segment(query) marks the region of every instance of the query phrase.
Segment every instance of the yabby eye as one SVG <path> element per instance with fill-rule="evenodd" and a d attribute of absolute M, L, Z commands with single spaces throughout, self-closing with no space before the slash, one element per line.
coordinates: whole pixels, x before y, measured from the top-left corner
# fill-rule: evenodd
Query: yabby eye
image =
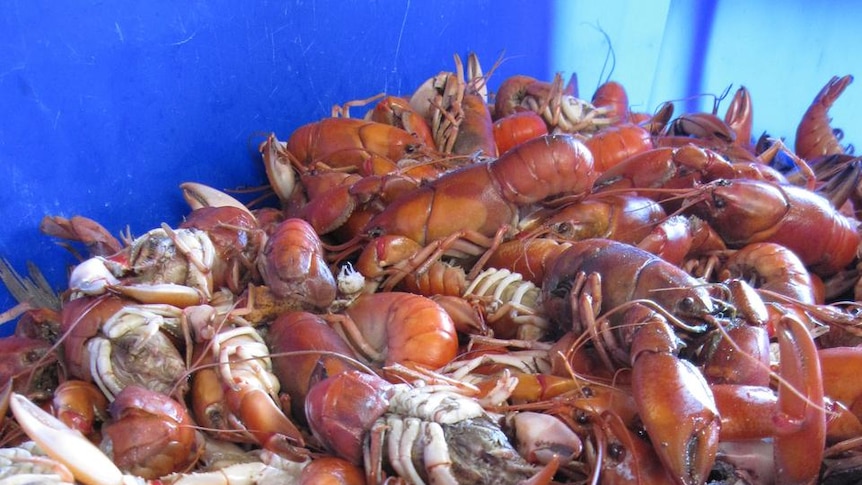
<path fill-rule="evenodd" d="M 693 314 L 695 309 L 695 302 L 694 298 L 690 297 L 683 297 L 679 302 L 678 306 L 680 310 L 683 314 Z"/>

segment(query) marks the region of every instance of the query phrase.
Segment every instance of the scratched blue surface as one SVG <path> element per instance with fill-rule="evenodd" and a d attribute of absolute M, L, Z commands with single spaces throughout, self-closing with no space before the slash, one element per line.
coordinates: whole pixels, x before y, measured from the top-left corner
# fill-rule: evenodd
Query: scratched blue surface
<path fill-rule="evenodd" d="M 97 220 L 116 236 L 128 226 L 137 236 L 163 222 L 175 225 L 187 211 L 177 185 L 192 180 L 220 188 L 259 186 L 266 180 L 256 148 L 264 133 L 273 132 L 285 139 L 294 128 L 329 115 L 332 105 L 380 93 L 409 94 L 431 75 L 454 69 L 453 55 L 476 51 L 487 69 L 504 53 L 506 60 L 491 80 L 492 87 L 510 74 L 525 73 L 547 79 L 549 7 L 528 2 L 454 1 L 409 1 L 185 2 L 22 1 L 5 3 L 0 12 L 0 161 L 0 255 L 25 274 L 28 260 L 38 265 L 56 290 L 65 289 L 67 269 L 78 260 L 37 230 L 44 215 L 82 215 Z M 4 288 L 0 290 L 0 312 L 14 306 L 16 302 Z M 10 325 L 0 328 L 0 335 L 12 332 Z"/>

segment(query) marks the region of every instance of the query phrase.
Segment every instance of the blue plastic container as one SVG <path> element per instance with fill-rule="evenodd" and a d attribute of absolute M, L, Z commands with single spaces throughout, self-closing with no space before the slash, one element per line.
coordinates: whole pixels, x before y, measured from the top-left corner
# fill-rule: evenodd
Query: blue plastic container
<path fill-rule="evenodd" d="M 296 127 L 329 116 L 333 105 L 382 93 L 410 94 L 431 75 L 454 70 L 453 55 L 475 51 L 488 70 L 501 56 L 505 59 L 491 78 L 492 86 L 516 72 L 548 77 L 549 5 L 534 5 L 530 2 L 376 2 L 352 1 L 279 2 L 58 2 L 36 1 L 0 10 L 0 111 L 5 115 L 0 130 L 0 253 L 19 273 L 27 274 L 27 262 L 34 263 L 57 291 L 66 288 L 67 270 L 79 260 L 37 230 L 44 215 L 83 216 L 96 220 L 117 236 L 127 228 L 137 236 L 165 222 L 174 227 L 188 210 L 178 186 L 189 180 L 224 189 L 260 186 L 267 183 L 257 146 L 270 131 L 285 140 Z M 0 312 L 17 304 L 5 289 L 0 287 Z M 12 332 L 11 324 L 0 328 L 0 335 Z"/>

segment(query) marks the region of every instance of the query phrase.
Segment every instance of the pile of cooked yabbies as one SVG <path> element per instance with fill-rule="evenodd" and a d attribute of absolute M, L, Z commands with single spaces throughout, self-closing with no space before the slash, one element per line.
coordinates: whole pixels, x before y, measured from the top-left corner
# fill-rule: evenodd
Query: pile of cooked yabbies
<path fill-rule="evenodd" d="M 241 202 L 238 193 L 193 181 L 179 187 L 190 208 L 181 221 L 168 221 L 142 235 L 115 235 L 85 215 L 44 217 L 39 228 L 78 256 L 65 289 L 57 295 L 32 266 L 27 277 L 0 263 L 0 278 L 20 303 L 1 315 L 13 334 L 0 340 L 0 476 L 43 483 L 330 483 L 335 484 L 844 483 L 862 480 L 862 340 L 859 215 L 862 211 L 862 164 L 831 127 L 828 111 L 853 77 L 832 77 L 803 114 L 792 147 L 780 136 L 752 136 L 753 98 L 744 86 L 710 112 L 676 114 L 670 101 L 649 114 L 631 111 L 623 85 L 608 80 L 587 100 L 559 75 L 549 82 L 520 74 L 502 80 L 494 93 L 474 55 L 404 96 L 380 95 L 334 107 L 331 117 L 300 126 L 286 136 L 272 133 L 259 146 L 268 181 L 253 202 Z"/>

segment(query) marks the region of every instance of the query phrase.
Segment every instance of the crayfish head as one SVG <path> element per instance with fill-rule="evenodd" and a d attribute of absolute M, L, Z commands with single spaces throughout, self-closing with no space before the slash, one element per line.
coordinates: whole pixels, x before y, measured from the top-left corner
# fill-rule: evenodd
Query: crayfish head
<path fill-rule="evenodd" d="M 5 382 L 8 390 L 24 394 L 32 398 L 40 398 L 51 397 L 58 380 L 57 358 L 55 353 L 51 352 L 51 342 L 40 339 L 11 335 L 0 340 L 0 379 Z M 26 377 L 29 370 L 30 376 Z"/>
<path fill-rule="evenodd" d="M 371 429 L 373 424 L 388 409 L 389 403 L 386 393 L 392 385 L 375 375 L 350 370 L 330 377 L 316 384 L 308 392 L 305 409 L 306 417 L 312 432 L 326 447 L 337 455 L 355 464 L 361 464 L 363 455 L 363 446 L 367 432 Z"/>
<path fill-rule="evenodd" d="M 679 322 L 675 324 L 691 332 L 700 333 L 706 330 L 708 323 L 713 321 L 719 310 L 705 287 L 695 285 L 687 288 L 673 288 L 657 293 L 657 296 L 661 296 L 659 303 L 667 309 Z"/>
<path fill-rule="evenodd" d="M 115 463 L 124 471 L 147 478 L 154 479 L 175 472 L 187 469 L 198 457 L 198 449 L 199 443 L 191 417 L 181 403 L 164 394 L 135 385 L 129 385 L 120 392 L 110 406 L 112 419 L 103 426 L 104 439 Z"/>
<path fill-rule="evenodd" d="M 446 443 L 452 462 L 452 473 L 462 483 L 489 483 L 502 479 L 502 483 L 523 483 L 539 471 L 537 467 L 529 463 L 518 453 L 497 423 L 485 417 L 479 417 L 442 425 Z"/>

